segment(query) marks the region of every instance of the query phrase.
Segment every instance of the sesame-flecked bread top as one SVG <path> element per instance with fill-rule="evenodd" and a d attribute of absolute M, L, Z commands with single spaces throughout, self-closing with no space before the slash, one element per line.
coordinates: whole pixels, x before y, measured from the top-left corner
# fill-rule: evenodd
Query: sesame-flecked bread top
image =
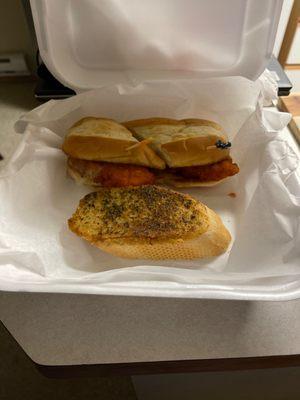
<path fill-rule="evenodd" d="M 139 187 L 109 188 L 103 188 L 96 192 L 88 194 L 81 200 L 79 205 L 69 222 L 70 229 L 77 234 L 92 242 L 116 238 L 135 238 L 139 240 L 146 239 L 184 239 L 197 237 L 208 230 L 207 210 L 205 206 L 191 197 L 165 188 L 154 186 L 141 186 Z"/>

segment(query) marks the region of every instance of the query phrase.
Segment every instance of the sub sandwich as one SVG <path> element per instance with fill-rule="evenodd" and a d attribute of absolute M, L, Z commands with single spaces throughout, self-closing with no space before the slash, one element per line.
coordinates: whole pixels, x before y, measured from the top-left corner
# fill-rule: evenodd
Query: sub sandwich
<path fill-rule="evenodd" d="M 167 167 L 160 175 L 160 181 L 178 187 L 207 186 L 214 185 L 239 172 L 239 167 L 232 160 L 230 156 L 230 149 L 231 145 L 222 127 L 218 124 L 212 121 L 201 119 L 188 119 L 178 120 L 163 118 L 151 118 L 125 122 L 123 125 L 131 131 L 136 138 L 142 141 L 147 140 L 152 149 L 163 159 Z"/>
<path fill-rule="evenodd" d="M 128 121 L 121 124 L 113 120 L 104 118 L 87 117 L 80 120 L 69 129 L 63 144 L 63 150 L 68 156 L 68 172 L 78 182 L 92 186 L 115 187 L 136 186 L 160 183 L 177 187 L 208 186 L 214 185 L 239 172 L 239 167 L 232 160 L 230 156 L 230 143 L 224 131 L 220 125 L 211 121 L 199 119 L 189 119 L 179 120 L 163 118 L 156 118 Z"/>
<path fill-rule="evenodd" d="M 63 144 L 62 149 L 68 156 L 68 171 L 75 181 L 84 184 L 92 186 L 117 187 L 151 184 L 155 183 L 155 174 L 152 170 L 165 169 L 165 163 L 146 142 L 137 140 L 127 128 L 113 120 L 105 118 L 86 117 L 74 124 L 68 131 Z"/>

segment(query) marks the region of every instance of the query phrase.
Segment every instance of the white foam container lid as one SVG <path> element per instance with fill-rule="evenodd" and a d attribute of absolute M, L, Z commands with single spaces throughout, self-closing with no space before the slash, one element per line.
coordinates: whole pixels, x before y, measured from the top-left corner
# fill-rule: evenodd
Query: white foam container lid
<path fill-rule="evenodd" d="M 103 86 L 112 83 L 122 83 L 155 79 L 192 77 L 241 76 L 254 80 L 261 74 L 271 56 L 283 0 L 102 0 L 31 0 L 32 11 L 41 57 L 52 74 L 62 83 L 78 92 Z"/>

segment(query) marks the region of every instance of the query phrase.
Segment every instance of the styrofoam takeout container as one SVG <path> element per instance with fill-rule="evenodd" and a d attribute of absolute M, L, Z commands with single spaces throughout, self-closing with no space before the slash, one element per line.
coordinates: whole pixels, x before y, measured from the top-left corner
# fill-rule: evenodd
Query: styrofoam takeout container
<path fill-rule="evenodd" d="M 160 94 L 162 98 L 172 91 L 173 86 L 187 97 L 198 97 L 189 82 L 206 82 L 205 104 L 212 100 L 210 112 L 213 110 L 213 98 L 209 96 L 207 85 L 211 78 L 219 78 L 239 76 L 254 80 L 262 73 L 271 55 L 283 0 L 232 0 L 228 1 L 212 0 L 154 0 L 150 1 L 132 0 L 31 0 L 31 4 L 41 57 L 49 69 L 58 80 L 78 93 L 93 89 L 99 89 L 111 99 L 115 96 L 120 108 L 124 99 L 132 105 L 130 113 L 134 113 L 135 96 L 147 89 L 151 92 L 151 109 L 161 110 L 156 88 L 161 84 L 168 91 Z M 232 282 L 222 280 L 222 270 L 218 281 L 209 278 L 202 280 L 191 269 L 181 270 L 178 281 L 171 281 L 172 269 L 166 268 L 159 281 L 154 280 L 157 275 L 145 267 L 131 275 L 133 280 L 124 279 L 116 271 L 104 271 L 98 282 L 99 273 L 87 278 L 79 274 L 76 279 L 66 284 L 56 265 L 57 276 L 51 276 L 45 285 L 40 281 L 4 279 L 0 283 L 2 290 L 16 290 L 58 292 L 136 295 L 237 299 L 261 299 L 278 300 L 298 297 L 300 293 L 300 280 L 296 274 L 291 273 L 280 281 L 276 273 L 267 281 L 257 281 L 257 271 L 253 265 L 253 274 L 247 272 L 247 284 L 242 283 L 243 268 L 239 269 L 238 280 L 234 270 L 229 272 L 233 278 Z M 34 142 L 41 158 L 47 150 L 56 157 L 51 145 L 60 141 L 50 129 L 63 126 L 54 119 L 43 126 L 43 116 L 58 113 L 57 103 L 32 111 L 34 125 L 40 118 L 39 131 L 33 126 L 27 137 L 27 147 Z M 79 109 L 89 102 L 88 97 L 74 96 L 72 106 L 71 120 L 79 115 Z M 267 161 L 273 154 L 279 154 L 282 148 L 281 138 L 265 157 Z M 259 114 L 266 124 L 269 117 L 258 110 L 256 115 L 254 103 L 252 124 Z M 105 115 L 109 116 L 110 109 L 103 100 L 99 115 L 107 108 Z M 248 90 L 253 88 L 241 78 L 238 82 Z M 271 126 L 262 140 L 269 141 L 272 134 Z M 31 139 L 37 132 L 41 132 L 41 141 Z M 101 257 L 109 262 L 109 258 L 99 252 L 96 257 Z M 223 123 L 230 125 L 230 115 Z M 287 160 L 286 170 L 293 167 Z M 280 156 L 276 162 L 277 169 L 280 165 Z M 284 182 L 279 188 L 290 187 Z M 117 278 L 112 282 L 108 281 L 110 276 Z M 51 166 L 47 173 L 52 174 L 56 167 L 51 171 Z M 119 108 L 120 116 L 126 119 Z M 180 109 L 184 115 L 184 106 Z M 261 254 L 258 246 L 257 254 Z"/>

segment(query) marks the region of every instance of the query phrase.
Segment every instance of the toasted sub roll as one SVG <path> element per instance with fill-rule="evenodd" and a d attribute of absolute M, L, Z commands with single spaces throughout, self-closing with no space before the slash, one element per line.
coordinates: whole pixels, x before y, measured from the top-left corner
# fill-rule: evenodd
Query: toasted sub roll
<path fill-rule="evenodd" d="M 218 140 L 224 141 L 228 141 L 228 138 L 220 125 L 211 121 L 199 119 L 191 119 L 177 120 L 162 118 L 149 118 L 151 119 L 138 120 L 125 122 L 124 125 L 140 140 L 148 139 L 151 143 L 152 147 L 164 160 L 168 166 L 172 168 L 211 164 L 222 160 L 229 157 L 229 149 L 221 149 L 214 146 Z"/>
<path fill-rule="evenodd" d="M 96 192 L 88 194 L 81 200 L 77 209 L 68 222 L 70 230 L 102 250 L 119 257 L 137 259 L 190 259 L 216 256 L 227 250 L 231 240 L 231 236 L 216 213 L 200 202 L 190 196 L 157 186 L 142 186 L 138 187 L 116 188 L 103 188 Z"/>
<path fill-rule="evenodd" d="M 65 153 L 72 157 L 85 160 L 140 165 L 160 169 L 165 168 L 165 162 L 151 149 L 147 143 L 139 142 L 126 127 L 113 120 L 105 118 L 86 117 L 77 122 L 69 129 L 64 141 L 62 148 Z"/>
<path fill-rule="evenodd" d="M 152 118 L 148 119 L 135 120 L 122 123 L 140 140 L 148 140 L 149 144 L 166 163 L 169 168 L 160 175 L 160 182 L 178 187 L 207 186 L 213 186 L 223 181 L 228 177 L 236 174 L 239 170 L 238 166 L 231 161 L 229 148 L 231 145 L 228 141 L 228 137 L 220 125 L 212 121 L 201 119 L 187 119 L 179 120 L 163 118 Z M 199 167 L 198 175 L 188 167 Z M 205 167 L 206 171 L 201 171 L 201 167 Z M 218 168 L 218 174 L 212 172 Z M 224 168 L 222 172 L 219 167 Z M 188 175 L 190 170 L 191 176 Z M 212 176 L 211 180 L 208 176 Z"/>

